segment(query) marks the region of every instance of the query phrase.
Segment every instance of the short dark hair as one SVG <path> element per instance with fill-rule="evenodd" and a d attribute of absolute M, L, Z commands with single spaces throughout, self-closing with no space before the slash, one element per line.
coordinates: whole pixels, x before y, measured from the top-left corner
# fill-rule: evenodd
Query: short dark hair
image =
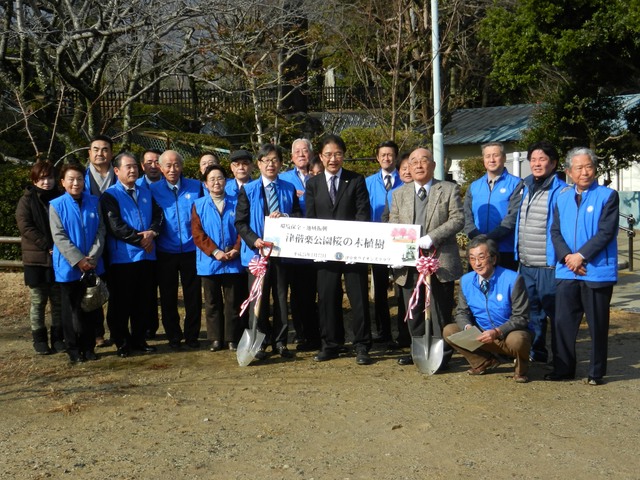
<path fill-rule="evenodd" d="M 471 239 L 467 245 L 467 256 L 472 248 L 476 248 L 483 245 L 486 245 L 489 251 L 489 255 L 499 260 L 499 249 L 497 244 L 494 240 L 489 238 L 486 235 L 482 234 Z"/>
<path fill-rule="evenodd" d="M 410 152 L 403 152 L 403 153 L 397 156 L 396 163 L 396 169 L 398 169 L 398 171 L 403 163 L 403 162 L 408 161 L 410 157 Z"/>
<path fill-rule="evenodd" d="M 397 144 L 393 141 L 389 140 L 381 142 L 377 145 L 374 153 L 376 158 L 381 148 L 392 148 L 394 151 L 396 157 L 397 157 L 399 152 L 399 148 Z"/>
<path fill-rule="evenodd" d="M 72 170 L 81 173 L 84 178 L 84 176 L 86 172 L 85 168 L 79 163 L 75 162 L 72 162 L 68 163 L 64 163 L 60 170 L 59 178 L 62 179 L 65 177 L 67 171 L 71 171 Z"/>
<path fill-rule="evenodd" d="M 559 161 L 559 154 L 557 150 L 554 145 L 547 141 L 543 140 L 532 144 L 528 147 L 527 154 L 527 160 L 530 161 L 532 153 L 536 150 L 542 150 L 551 160 L 556 162 L 556 168 L 558 167 Z"/>
<path fill-rule="evenodd" d="M 148 153 L 153 153 L 158 155 L 158 156 L 162 154 L 162 153 L 163 152 L 158 149 L 146 149 L 148 150 L 144 150 L 141 156 L 141 159 L 144 159 L 144 156 Z"/>
<path fill-rule="evenodd" d="M 324 136 L 320 143 L 320 147 L 318 151 L 321 152 L 325 146 L 332 143 L 335 144 L 345 153 L 347 152 L 347 148 L 345 142 L 340 136 L 331 134 Z"/>
<path fill-rule="evenodd" d="M 44 177 L 55 176 L 55 167 L 50 161 L 46 160 L 36 162 L 31 169 L 30 173 L 30 177 L 33 183 L 37 183 L 40 178 Z"/>
<path fill-rule="evenodd" d="M 260 161 L 264 157 L 272 153 L 276 153 L 277 158 L 281 163 L 283 160 L 282 153 L 279 147 L 271 143 L 266 143 L 261 146 L 257 154 L 257 160 Z"/>
<path fill-rule="evenodd" d="M 91 144 L 96 141 L 102 141 L 107 142 L 110 146 L 111 149 L 113 149 L 113 140 L 109 136 L 101 134 L 100 134 L 93 136 L 90 140 L 90 144 Z"/>
<path fill-rule="evenodd" d="M 225 179 L 229 177 L 226 171 L 222 166 L 218 164 L 213 164 L 215 165 L 208 165 L 204 172 L 202 178 L 205 183 L 208 176 L 212 171 L 216 170 L 221 172 L 225 178 Z"/>
<path fill-rule="evenodd" d="M 127 157 L 132 158 L 138 165 L 138 162 L 134 154 L 130 152 L 126 151 L 124 151 L 120 153 L 113 159 L 112 163 L 115 168 L 120 168 L 121 166 L 122 158 Z"/>

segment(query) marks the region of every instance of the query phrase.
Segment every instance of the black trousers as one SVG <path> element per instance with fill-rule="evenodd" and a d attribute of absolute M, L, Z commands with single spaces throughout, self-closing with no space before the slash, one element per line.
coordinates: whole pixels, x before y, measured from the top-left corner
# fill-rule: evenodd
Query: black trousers
<path fill-rule="evenodd" d="M 89 312 L 82 311 L 80 304 L 86 288 L 78 281 L 60 283 L 61 295 L 62 324 L 65 342 L 68 352 L 77 352 L 93 351 L 95 347 L 96 329 L 98 324 L 104 323 L 104 316 L 102 308 Z"/>
<path fill-rule="evenodd" d="M 555 320 L 552 325 L 554 333 L 557 350 L 553 358 L 554 372 L 560 375 L 575 376 L 576 370 L 576 341 L 582 319 L 584 314 L 589 327 L 591 339 L 591 347 L 588 377 L 600 379 L 606 375 L 608 348 L 608 337 L 610 314 L 610 305 L 613 289 L 612 285 L 599 288 L 593 288 L 587 285 L 585 281 L 577 280 L 556 280 L 556 307 Z"/>
<path fill-rule="evenodd" d="M 377 334 L 386 339 L 391 339 L 391 321 L 389 304 L 388 299 L 389 275 L 389 268 L 385 265 L 376 265 L 371 265 L 374 290 L 374 315 Z"/>
<path fill-rule="evenodd" d="M 191 252 L 174 254 L 161 252 L 157 252 L 157 275 L 161 301 L 162 322 L 169 342 L 177 342 L 184 338 L 187 342 L 197 340 L 200 333 L 202 300 L 200 277 L 196 274 L 196 252 Z M 184 333 L 180 326 L 180 319 L 178 311 L 178 290 L 179 282 L 181 283 L 183 292 L 185 312 L 184 327 Z"/>
<path fill-rule="evenodd" d="M 431 320 L 431 332 L 433 336 L 442 338 L 442 332 L 445 326 L 453 322 L 454 294 L 455 282 L 440 282 L 435 275 L 431 275 L 431 304 L 430 308 Z M 425 295 L 424 286 L 421 286 L 421 293 L 417 305 L 412 311 L 413 315 L 413 319 L 408 319 L 408 325 L 410 336 L 423 336 L 426 332 L 425 316 L 424 312 L 425 308 Z M 409 302 L 418 278 L 418 271 L 411 271 L 404 286 L 402 288 L 405 305 L 405 309 L 408 311 Z M 453 354 L 453 349 L 446 341 L 444 344 L 444 354 L 441 368 L 447 365 Z"/>
<path fill-rule="evenodd" d="M 246 277 L 240 273 L 236 274 L 227 273 L 201 277 L 204 295 L 204 301 L 207 336 L 209 341 L 232 342 L 237 343 L 241 337 L 244 326 L 239 314 L 241 305 L 244 300 L 241 294 L 245 289 Z"/>
<path fill-rule="evenodd" d="M 349 265 L 341 262 L 325 262 L 319 264 L 317 274 L 319 319 L 323 351 L 335 352 L 345 341 L 344 319 L 342 305 L 343 296 L 342 281 L 343 275 L 347 294 L 351 307 L 352 316 L 353 342 L 356 351 L 363 349 L 368 350 L 371 345 L 371 335 L 368 293 L 368 264 L 353 264 Z"/>
<path fill-rule="evenodd" d="M 292 321 L 297 337 L 305 340 L 309 343 L 320 343 L 320 333 L 318 319 L 318 309 L 316 300 L 317 288 L 317 272 L 314 263 L 284 263 L 290 290 L 290 302 Z"/>
<path fill-rule="evenodd" d="M 148 320 L 155 309 L 157 316 L 157 305 L 153 303 L 155 287 L 154 268 L 155 261 L 144 260 L 138 262 L 118 264 L 111 264 L 109 271 L 109 283 L 110 299 L 107 314 L 107 322 L 111 334 L 111 338 L 119 348 L 123 344 L 138 345 L 144 343 L 144 335 L 148 325 Z M 129 320 L 131 325 L 129 330 Z"/>

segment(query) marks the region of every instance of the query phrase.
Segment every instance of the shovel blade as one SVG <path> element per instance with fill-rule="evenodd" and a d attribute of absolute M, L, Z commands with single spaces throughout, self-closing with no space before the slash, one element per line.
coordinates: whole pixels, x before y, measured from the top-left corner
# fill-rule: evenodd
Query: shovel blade
<path fill-rule="evenodd" d="M 237 348 L 236 354 L 238 363 L 240 367 L 248 366 L 253 361 L 265 338 L 265 334 L 258 331 L 254 331 L 249 329 L 245 329 Z"/>
<path fill-rule="evenodd" d="M 444 347 L 444 340 L 428 336 L 414 336 L 412 339 L 411 352 L 412 358 L 420 373 L 428 375 L 433 375 L 439 369 L 443 359 Z"/>

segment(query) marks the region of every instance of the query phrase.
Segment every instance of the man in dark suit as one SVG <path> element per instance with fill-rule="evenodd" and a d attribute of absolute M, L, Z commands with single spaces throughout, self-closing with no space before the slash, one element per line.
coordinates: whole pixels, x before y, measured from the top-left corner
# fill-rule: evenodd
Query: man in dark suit
<path fill-rule="evenodd" d="M 317 279 L 318 291 L 319 318 L 322 341 L 321 351 L 314 357 L 315 361 L 324 361 L 337 358 L 340 350 L 344 343 L 344 330 L 342 306 L 343 295 L 341 281 L 343 274 L 348 297 L 352 308 L 353 342 L 356 353 L 356 362 L 360 365 L 372 364 L 368 351 L 371 345 L 370 319 L 368 297 L 368 277 L 366 264 L 348 264 L 341 262 L 319 262 Z M 313 176 L 307 183 L 305 196 L 307 218 L 355 221 L 370 221 L 369 199 L 364 177 L 354 172 L 342 168 L 346 149 L 344 141 L 339 136 L 329 135 L 323 140 L 320 151 L 320 156 L 325 168 L 324 174 Z"/>
<path fill-rule="evenodd" d="M 262 175 L 257 181 L 242 185 L 238 195 L 235 226 L 242 239 L 241 254 L 242 266 L 247 267 L 252 259 L 265 245 L 263 238 L 265 217 L 276 218 L 287 216 L 300 217 L 300 208 L 294 185 L 277 177 L 282 164 L 281 151 L 274 144 L 264 144 L 258 153 L 258 166 Z M 267 339 L 272 345 L 272 352 L 277 353 L 284 358 L 290 358 L 294 355 L 287 349 L 288 323 L 287 285 L 286 265 L 277 258 L 271 258 L 264 279 L 260 308 L 258 315 L 258 329 L 266 335 Z M 269 300 L 270 294 L 274 297 L 273 322 L 269 325 Z M 256 355 L 256 360 L 264 360 L 267 355 L 263 346 Z M 253 303 L 250 307 L 250 324 L 256 320 Z M 253 284 L 256 277 L 249 272 L 249 283 Z"/>

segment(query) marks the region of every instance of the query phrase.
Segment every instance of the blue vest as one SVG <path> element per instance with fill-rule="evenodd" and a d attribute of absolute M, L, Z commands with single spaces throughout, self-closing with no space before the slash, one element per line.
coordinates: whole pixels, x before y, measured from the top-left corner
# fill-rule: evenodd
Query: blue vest
<path fill-rule="evenodd" d="M 238 235 L 234 225 L 235 219 L 236 197 L 225 197 L 223 212 L 221 216 L 209 194 L 193 202 L 196 213 L 199 217 L 204 231 L 211 240 L 217 245 L 220 250 L 226 251 L 235 245 Z M 230 261 L 222 262 L 210 257 L 198 248 L 196 254 L 197 275 L 204 276 L 242 272 L 240 257 Z"/>
<path fill-rule="evenodd" d="M 392 187 L 387 193 L 381 171 L 380 170 L 371 176 L 366 177 L 365 182 L 369 195 L 371 214 L 371 221 L 377 222 L 381 222 L 383 212 L 388 199 L 388 194 L 403 184 L 396 169 L 391 175 Z"/>
<path fill-rule="evenodd" d="M 137 204 L 126 191 L 125 187 L 118 181 L 116 184 L 108 188 L 105 192 L 115 198 L 120 208 L 120 214 L 123 221 L 132 228 L 140 232 L 148 230 L 151 225 L 153 212 L 152 203 L 152 198 L 150 190 L 136 186 Z M 109 254 L 109 260 L 110 264 L 117 264 L 132 263 L 144 260 L 156 260 L 155 249 L 149 253 L 138 245 L 134 245 L 117 238 L 107 232 L 107 246 Z"/>
<path fill-rule="evenodd" d="M 264 206 L 265 200 L 262 180 L 261 178 L 256 181 L 246 185 L 243 187 L 250 205 L 250 212 L 249 225 L 252 231 L 262 237 L 264 230 L 264 218 L 265 220 Z M 290 183 L 280 179 L 276 179 L 276 183 L 280 210 L 282 213 L 291 214 L 293 205 L 293 198 L 296 194 L 295 187 Z M 241 258 L 243 266 L 247 266 L 253 257 L 258 254 L 258 250 L 247 245 L 243 239 L 241 250 Z"/>
<path fill-rule="evenodd" d="M 581 246 L 598 233 L 598 226 L 604 206 L 609 201 L 611 196 L 618 193 L 613 190 L 593 182 L 589 189 L 582 193 L 582 200 L 579 209 L 575 200 L 575 187 L 568 187 L 561 191 L 558 197 L 556 209 L 558 209 L 561 235 L 573 253 L 577 252 Z M 563 263 L 558 260 L 556 264 L 556 279 L 573 279 L 596 282 L 617 282 L 617 238 L 615 234 L 612 239 L 594 258 L 590 259 L 584 276 L 577 276 Z"/>
<path fill-rule="evenodd" d="M 489 280 L 489 290 L 486 298 L 480 289 L 480 278 L 476 272 L 469 272 L 461 277 L 460 285 L 472 315 L 480 328 L 484 331 L 498 327 L 509 321 L 512 311 L 512 291 L 518 277 L 517 273 L 496 265 L 494 273 Z"/>
<path fill-rule="evenodd" d="M 200 181 L 181 177 L 180 186 L 177 197 L 166 180 L 162 180 L 151 184 L 152 197 L 164 212 L 164 221 L 162 229 L 156 240 L 157 251 L 168 253 L 183 253 L 195 251 L 196 247 L 193 241 L 191 226 L 191 209 L 194 201 L 202 196 L 202 186 Z"/>
<path fill-rule="evenodd" d="M 280 174 L 279 178 L 294 185 L 296 190 L 305 191 L 305 186 L 297 174 L 296 167 Z M 306 217 L 306 209 L 305 194 L 298 196 L 298 199 L 303 217 Z"/>
<path fill-rule="evenodd" d="M 50 205 L 57 213 L 64 229 L 73 245 L 84 255 L 88 255 L 95 241 L 101 221 L 100 217 L 98 197 L 83 191 L 81 206 L 67 193 L 51 201 Z M 80 280 L 82 273 L 78 266 L 72 266 L 61 253 L 55 244 L 53 250 L 53 264 L 56 282 L 71 282 Z M 98 258 L 96 272 L 99 276 L 105 272 L 102 258 Z"/>
<path fill-rule="evenodd" d="M 520 182 L 520 178 L 513 176 L 504 168 L 502 174 L 497 178 L 492 191 L 489 187 L 487 174 L 472 183 L 469 188 L 472 196 L 472 203 L 471 208 L 475 226 L 483 234 L 487 234 L 500 225 L 502 221 L 507 214 L 511 195 Z M 514 252 L 514 232 L 500 239 L 499 244 L 499 251 L 504 252 Z"/>

